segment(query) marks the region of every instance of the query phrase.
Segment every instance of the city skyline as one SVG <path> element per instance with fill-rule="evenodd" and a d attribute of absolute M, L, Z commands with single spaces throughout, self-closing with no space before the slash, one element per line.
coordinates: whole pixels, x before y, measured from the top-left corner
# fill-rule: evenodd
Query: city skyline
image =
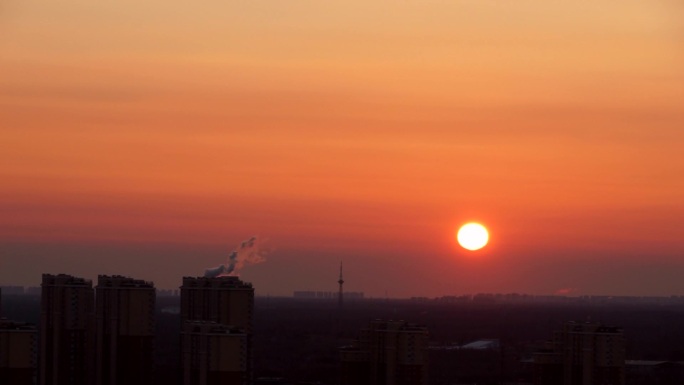
<path fill-rule="evenodd" d="M 362 384 L 383 385 L 402 384 L 505 383 L 550 385 L 613 384 L 679 384 L 684 374 L 679 330 L 682 298 L 656 302 L 637 301 L 592 303 L 584 301 L 520 302 L 511 296 L 509 303 L 474 298 L 470 300 L 352 301 L 341 310 L 330 295 L 331 301 L 303 301 L 292 298 L 263 298 L 254 302 L 254 287 L 234 277 L 184 277 L 180 298 L 156 297 L 153 282 L 119 276 L 99 276 L 95 289 L 92 282 L 79 277 L 44 274 L 41 300 L 18 294 L 12 287 L 7 297 L 9 314 L 22 315 L 41 324 L 39 333 L 34 324 L 2 318 L 0 325 L 0 377 L 10 385 L 45 383 L 61 384 L 87 381 L 93 361 L 99 383 L 184 384 Z M 588 319 L 620 319 L 629 329 Z M 588 320 L 566 321 L 582 315 Z M 165 311 L 171 307 L 181 311 Z M 413 318 L 417 323 L 404 321 Z"/>
<path fill-rule="evenodd" d="M 256 235 L 263 243 L 265 262 L 240 269 L 239 276 L 259 289 L 257 295 L 290 295 L 297 290 L 336 291 L 340 261 L 344 262 L 344 290 L 374 297 L 442 296 L 486 292 L 583 295 L 684 295 L 684 183 L 684 159 L 680 147 L 684 140 L 684 8 L 679 1 L 597 1 L 589 3 L 535 0 L 516 2 L 502 0 L 405 3 L 348 1 L 337 5 L 310 1 L 268 2 L 263 0 L 192 6 L 175 0 L 102 4 L 71 0 L 54 4 L 41 0 L 13 0 L 4 4 L 0 20 L 0 140 L 4 145 L 0 155 L 0 285 L 38 286 L 41 273 L 66 274 L 93 279 L 99 274 L 141 277 L 164 289 L 177 288 L 180 277 L 198 275 L 224 262 L 242 241 Z M 473 253 L 456 244 L 455 231 L 468 221 L 478 221 L 490 229 L 490 245 Z"/>

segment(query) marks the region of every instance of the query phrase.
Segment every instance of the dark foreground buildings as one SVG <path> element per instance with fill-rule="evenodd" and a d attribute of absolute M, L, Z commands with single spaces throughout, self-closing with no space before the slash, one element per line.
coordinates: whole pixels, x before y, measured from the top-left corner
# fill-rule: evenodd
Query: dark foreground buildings
<path fill-rule="evenodd" d="M 94 292 L 91 281 L 63 274 L 56 275 L 42 274 L 41 314 L 40 385 L 92 385 L 94 344 Z"/>
<path fill-rule="evenodd" d="M 594 322 L 567 322 L 562 330 L 554 333 L 553 340 L 549 342 L 547 348 L 534 354 L 533 359 L 535 385 L 625 385 L 625 341 L 622 329 L 615 327 L 610 327 Z"/>
<path fill-rule="evenodd" d="M 91 281 L 63 274 L 56 275 L 44 274 L 42 278 L 40 371 L 39 380 L 40 385 L 146 385 L 153 383 L 153 356 L 155 289 L 151 283 L 120 276 L 98 276 L 98 286 L 94 290 Z"/>
<path fill-rule="evenodd" d="M 199 321 L 186 321 L 182 343 L 185 348 L 184 353 L 183 368 L 185 384 L 199 385 L 224 384 L 229 385 L 236 384 L 247 384 L 248 378 L 249 339 L 247 333 L 241 328 L 237 328 L 213 322 Z"/>
<path fill-rule="evenodd" d="M 254 290 L 251 284 L 243 282 L 236 277 L 227 277 L 205 278 L 184 277 L 181 289 L 181 342 L 183 377 L 183 385 L 246 385 L 251 382 L 252 368 L 252 325 L 254 301 Z"/>
<path fill-rule="evenodd" d="M 109 276 L 99 275 L 96 290 L 96 385 L 146 385 L 154 383 L 154 369 L 153 355 L 155 324 L 154 318 L 155 308 L 155 289 L 153 283 L 120 276 Z"/>
<path fill-rule="evenodd" d="M 0 384 L 15 385 L 33 385 L 36 377 L 36 358 L 37 331 L 34 325 L 0 319 Z"/>
<path fill-rule="evenodd" d="M 341 385 L 427 385 L 428 332 L 426 327 L 412 324 L 402 321 L 386 321 L 376 320 L 371 322 L 368 328 L 362 330 L 359 338 L 352 346 L 343 348 L 341 352 Z"/>
<path fill-rule="evenodd" d="M 0 290 L 0 384 L 5 385 L 35 385 L 37 376 L 37 361 L 36 363 L 38 334 L 35 325 L 21 322 L 10 321 L 2 317 L 2 294 Z"/>
<path fill-rule="evenodd" d="M 44 274 L 42 278 L 40 354 L 36 354 L 36 330 L 25 324 L 10 323 L 3 320 L 0 326 L 0 385 L 30 385 L 38 377 L 40 385 L 147 385 L 155 383 L 154 362 L 155 310 L 156 294 L 153 283 L 126 277 L 99 275 L 96 289 L 89 280 L 62 274 L 56 275 Z M 252 323 L 254 300 L 254 288 L 234 277 L 199 278 L 185 277 L 181 290 L 181 322 L 182 382 L 187 385 L 247 385 L 251 382 L 252 360 Z M 35 359 L 40 356 L 40 369 L 36 377 Z"/>

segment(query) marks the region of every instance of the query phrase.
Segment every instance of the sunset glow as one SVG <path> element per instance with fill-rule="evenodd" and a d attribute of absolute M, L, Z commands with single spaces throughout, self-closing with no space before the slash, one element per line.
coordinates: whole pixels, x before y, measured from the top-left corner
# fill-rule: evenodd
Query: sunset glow
<path fill-rule="evenodd" d="M 214 2 L 198 6 L 178 1 L 121 1 L 115 2 L 12 0 L 4 2 L 0 14 L 0 213 L 0 280 L 7 284 L 31 284 L 45 270 L 86 276 L 120 273 L 154 280 L 160 288 L 175 287 L 178 275 L 197 274 L 224 261 L 231 247 L 255 234 L 274 248 L 264 263 L 245 268 L 241 275 L 265 293 L 284 295 L 294 290 L 334 290 L 336 267 L 343 258 L 348 289 L 375 295 L 426 296 L 483 291 L 550 293 L 569 286 L 581 293 L 624 294 L 684 294 L 684 183 L 684 86 L 684 10 L 679 1 L 585 1 L 532 0 L 377 2 L 264 1 Z M 484 218 L 497 240 L 485 249 L 488 259 L 454 258 L 453 228 L 463 218 Z M 616 274 L 609 280 L 599 275 L 600 270 Z"/>

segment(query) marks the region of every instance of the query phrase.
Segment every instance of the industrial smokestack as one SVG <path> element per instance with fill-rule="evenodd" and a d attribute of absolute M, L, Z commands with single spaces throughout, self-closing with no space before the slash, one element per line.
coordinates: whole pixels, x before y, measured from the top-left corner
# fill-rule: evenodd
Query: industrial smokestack
<path fill-rule="evenodd" d="M 253 236 L 247 240 L 243 241 L 229 256 L 226 264 L 213 268 L 207 269 L 204 276 L 210 278 L 233 275 L 236 276 L 238 271 L 246 264 L 256 264 L 265 261 L 264 254 L 259 248 L 257 242 L 257 237 Z"/>

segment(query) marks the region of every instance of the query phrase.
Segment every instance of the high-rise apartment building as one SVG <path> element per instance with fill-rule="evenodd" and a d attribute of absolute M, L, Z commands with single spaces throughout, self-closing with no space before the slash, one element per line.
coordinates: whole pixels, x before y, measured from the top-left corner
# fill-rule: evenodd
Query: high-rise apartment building
<path fill-rule="evenodd" d="M 212 322 L 200 321 L 189 321 L 184 324 L 183 343 L 184 350 L 183 371 L 185 384 L 222 385 L 240 385 L 247 384 L 249 380 L 248 375 L 248 338 L 243 328 L 234 328 Z"/>
<path fill-rule="evenodd" d="M 254 290 L 251 284 L 242 281 L 237 277 L 225 276 L 213 278 L 199 277 L 184 277 L 181 289 L 181 323 L 189 320 L 198 321 L 209 321 L 245 329 L 246 333 L 251 333 L 252 325 L 254 298 Z"/>
<path fill-rule="evenodd" d="M 251 339 L 254 298 L 254 290 L 251 284 L 243 282 L 236 277 L 225 276 L 210 278 L 184 277 L 181 289 L 181 344 L 184 385 L 193 385 L 226 384 L 245 385 L 250 383 L 251 373 Z"/>
<path fill-rule="evenodd" d="M 534 385 L 625 385 L 625 341 L 622 329 L 615 327 L 610 327 L 594 322 L 567 322 L 562 330 L 554 333 L 553 340 L 549 342 L 547 348 L 534 354 Z"/>
<path fill-rule="evenodd" d="M 41 316 L 40 367 L 39 384 L 44 385 L 92 385 L 93 364 L 92 360 L 93 352 L 94 293 L 91 281 L 63 274 L 55 275 L 43 274 L 41 289 Z"/>
<path fill-rule="evenodd" d="M 16 322 L 0 319 L 0 384 L 7 385 L 31 385 L 35 384 L 37 363 L 36 364 L 37 352 L 37 331 L 34 325 Z"/>
<path fill-rule="evenodd" d="M 359 338 L 352 346 L 343 348 L 341 352 L 341 385 L 427 385 L 428 343 L 428 332 L 426 327 L 410 324 L 404 321 L 388 321 L 376 320 L 371 322 L 368 328 L 362 330 Z"/>
<path fill-rule="evenodd" d="M 96 385 L 147 385 L 153 383 L 153 361 L 155 322 L 155 288 L 151 282 L 119 276 L 109 276 L 99 275 L 96 290 L 96 334 L 97 338 L 96 361 Z"/>

